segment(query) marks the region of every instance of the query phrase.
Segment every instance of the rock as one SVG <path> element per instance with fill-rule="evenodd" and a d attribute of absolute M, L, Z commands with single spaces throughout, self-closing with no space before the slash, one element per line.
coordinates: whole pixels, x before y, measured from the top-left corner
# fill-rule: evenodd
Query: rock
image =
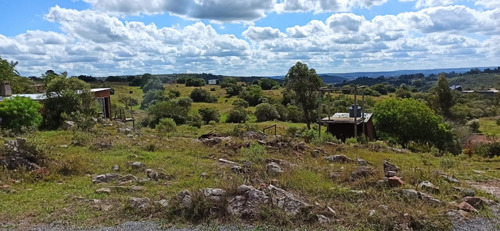
<path fill-rule="evenodd" d="M 266 165 L 267 170 L 267 174 L 271 176 L 275 176 L 281 174 L 283 171 L 280 166 L 276 163 L 275 162 L 271 162 Z"/>
<path fill-rule="evenodd" d="M 471 205 L 468 203 L 464 201 L 465 202 L 461 202 L 458 206 L 459 209 L 467 212 L 477 213 L 478 212 L 476 208 L 475 208 Z"/>
<path fill-rule="evenodd" d="M 485 202 L 482 198 L 476 197 L 467 196 L 462 199 L 463 202 L 466 202 L 472 206 L 477 209 L 482 209 L 484 207 L 485 203 Z"/>
<path fill-rule="evenodd" d="M 155 171 L 151 169 L 146 169 L 146 176 L 150 179 L 155 181 L 159 181 L 167 178 L 167 175 L 163 173 Z"/>
<path fill-rule="evenodd" d="M 486 172 L 477 170 L 473 170 L 471 171 L 477 174 L 483 174 Z"/>
<path fill-rule="evenodd" d="M 61 145 L 58 147 L 63 148 L 68 148 L 68 145 Z"/>
<path fill-rule="evenodd" d="M 403 189 L 402 192 L 403 196 L 404 196 L 411 199 L 417 199 L 419 198 L 419 194 L 416 190 L 412 189 Z"/>
<path fill-rule="evenodd" d="M 383 162 L 383 166 L 384 172 L 387 177 L 391 177 L 386 174 L 390 171 L 398 172 L 400 169 L 400 168 L 386 160 L 384 161 Z"/>
<path fill-rule="evenodd" d="M 242 195 L 246 193 L 247 191 L 255 189 L 253 186 L 244 185 L 240 185 L 237 189 L 237 191 L 238 195 Z"/>
<path fill-rule="evenodd" d="M 339 172 L 331 172 L 330 175 L 330 179 L 335 180 L 339 179 L 341 177 L 341 173 Z"/>
<path fill-rule="evenodd" d="M 209 178 L 209 177 L 208 173 L 204 172 L 203 171 L 200 175 L 201 178 L 205 178 L 205 179 Z"/>
<path fill-rule="evenodd" d="M 228 213 L 234 216 L 245 218 L 252 218 L 257 216 L 259 211 L 259 206 L 266 203 L 269 203 L 269 197 L 262 191 L 254 188 L 250 186 L 243 185 L 238 187 L 238 191 L 246 191 L 241 195 L 239 195 L 231 199 L 228 204 L 227 209 Z"/>
<path fill-rule="evenodd" d="M 374 210 L 370 210 L 369 215 L 370 217 L 375 215 L 376 211 Z"/>
<path fill-rule="evenodd" d="M 368 162 L 361 158 L 357 158 L 357 160 L 358 164 L 362 166 L 366 166 L 368 163 Z"/>
<path fill-rule="evenodd" d="M 183 198 L 188 195 L 191 195 L 189 191 L 188 190 L 184 190 L 178 193 L 179 198 Z"/>
<path fill-rule="evenodd" d="M 335 162 L 344 163 L 351 162 L 352 160 L 346 156 L 344 155 L 333 155 L 326 158 L 326 159 L 331 162 Z"/>
<path fill-rule="evenodd" d="M 305 142 L 301 142 L 297 144 L 296 149 L 300 151 L 304 151 L 306 149 L 306 145 Z"/>
<path fill-rule="evenodd" d="M 128 174 L 124 176 L 119 179 L 119 183 L 123 184 L 127 184 L 138 181 L 138 177 L 135 176 L 131 174 Z"/>
<path fill-rule="evenodd" d="M 62 129 L 67 130 L 72 130 L 76 128 L 76 123 L 72 121 L 64 121 L 61 126 Z"/>
<path fill-rule="evenodd" d="M 451 183 L 459 183 L 460 181 L 456 178 L 453 176 L 448 175 L 444 174 L 442 174 L 441 177 L 445 179 L 447 181 Z"/>
<path fill-rule="evenodd" d="M 131 163 L 132 168 L 135 169 L 141 169 L 146 167 L 146 165 L 141 162 L 135 162 Z"/>
<path fill-rule="evenodd" d="M 95 192 L 99 194 L 109 194 L 111 193 L 111 189 L 109 188 L 99 188 L 101 189 L 97 189 Z"/>
<path fill-rule="evenodd" d="M 459 192 L 460 192 L 461 195 L 465 197 L 468 196 L 474 197 L 475 196 L 475 192 L 474 190 L 469 188 L 454 187 L 452 188 Z"/>
<path fill-rule="evenodd" d="M 179 198 L 181 198 L 181 207 L 184 208 L 191 208 L 192 206 L 192 198 L 189 191 L 188 190 L 184 190 L 178 193 Z"/>
<path fill-rule="evenodd" d="M 334 217 L 338 216 L 337 215 L 336 211 L 329 206 L 327 206 L 327 208 L 330 214 Z"/>
<path fill-rule="evenodd" d="M 119 171 L 119 166 L 118 165 L 114 165 L 112 168 L 113 171 Z"/>
<path fill-rule="evenodd" d="M 421 200 L 427 203 L 432 204 L 436 204 L 434 205 L 441 204 L 441 201 L 427 194 L 420 192 L 419 191 L 419 196 Z"/>
<path fill-rule="evenodd" d="M 237 165 L 235 165 L 231 167 L 231 171 L 235 173 L 244 173 L 244 169 L 241 167 Z"/>
<path fill-rule="evenodd" d="M 431 183 L 432 182 L 426 181 L 421 182 L 418 186 L 419 188 L 435 194 L 438 194 L 440 192 L 439 187 L 436 186 Z"/>
<path fill-rule="evenodd" d="M 220 201 L 222 200 L 224 195 L 225 195 L 225 190 L 218 188 L 207 188 L 203 190 L 204 196 L 211 200 L 216 201 Z"/>
<path fill-rule="evenodd" d="M 95 184 L 100 183 L 107 183 L 117 179 L 120 176 L 116 174 L 106 173 L 107 174 L 96 175 L 98 176 L 94 177 L 92 182 Z"/>
<path fill-rule="evenodd" d="M 131 191 L 142 191 L 146 190 L 146 187 L 142 186 L 134 186 L 136 185 L 132 186 L 129 188 Z"/>
<path fill-rule="evenodd" d="M 156 204 L 157 204 L 162 207 L 164 208 L 168 207 L 169 204 L 167 200 L 163 199 L 161 200 L 156 202 Z"/>
<path fill-rule="evenodd" d="M 331 219 L 323 215 L 319 214 L 316 215 L 319 223 L 322 224 L 327 224 L 331 222 Z"/>
<path fill-rule="evenodd" d="M 118 128 L 118 133 L 121 133 L 128 134 L 132 132 L 132 129 L 128 128 Z"/>
<path fill-rule="evenodd" d="M 149 207 L 150 199 L 148 198 L 143 198 L 131 197 L 130 199 L 129 197 L 129 202 L 130 206 L 136 209 L 143 210 Z"/>
<path fill-rule="evenodd" d="M 392 177 L 397 175 L 397 172 L 393 171 L 387 171 L 385 174 L 386 177 Z"/>
<path fill-rule="evenodd" d="M 272 204 L 276 206 L 283 209 L 287 214 L 294 215 L 298 214 L 301 210 L 305 208 L 310 207 L 310 205 L 291 193 L 288 192 L 282 189 L 278 188 L 273 185 L 269 185 L 267 188 L 270 192 Z"/>
<path fill-rule="evenodd" d="M 365 194 L 366 191 L 364 190 L 350 190 L 351 193 L 358 194 Z"/>
<path fill-rule="evenodd" d="M 400 187 L 405 184 L 399 177 L 395 176 L 391 177 L 389 177 L 388 180 L 388 185 L 391 187 Z"/>
<path fill-rule="evenodd" d="M 373 168 L 365 166 L 361 166 L 357 168 L 357 170 L 351 173 L 351 177 L 354 179 L 364 178 L 367 177 L 375 175 L 375 171 Z"/>

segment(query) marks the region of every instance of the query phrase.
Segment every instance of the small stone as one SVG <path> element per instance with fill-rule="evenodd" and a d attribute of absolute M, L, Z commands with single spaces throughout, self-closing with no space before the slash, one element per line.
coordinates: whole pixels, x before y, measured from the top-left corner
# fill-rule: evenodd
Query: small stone
<path fill-rule="evenodd" d="M 97 189 L 95 192 L 99 194 L 109 194 L 111 193 L 111 189 L 109 188 L 99 188 L 101 189 Z"/>
<path fill-rule="evenodd" d="M 68 148 L 68 145 L 61 145 L 58 147 L 63 148 Z"/>
<path fill-rule="evenodd" d="M 193 203 L 192 201 L 192 197 L 189 195 L 187 195 L 183 197 L 181 201 L 181 207 L 184 208 L 191 208 Z"/>
<path fill-rule="evenodd" d="M 329 206 L 327 206 L 327 208 L 330 214 L 334 217 L 336 217 L 337 214 L 336 211 Z"/>
<path fill-rule="evenodd" d="M 255 189 L 253 186 L 244 185 L 240 185 L 237 189 L 237 193 L 240 195 L 245 194 L 247 191 Z"/>
<path fill-rule="evenodd" d="M 119 176 L 119 175 L 109 173 L 98 175 L 92 179 L 94 184 L 101 183 L 107 183 L 112 181 L 118 178 Z"/>
<path fill-rule="evenodd" d="M 321 224 L 327 224 L 331 222 L 331 219 L 323 215 L 319 214 L 317 214 L 318 222 Z"/>
<path fill-rule="evenodd" d="M 401 169 L 400 168 L 386 160 L 387 161 L 383 161 L 383 165 L 384 173 L 387 173 L 389 171 L 393 171 L 397 172 Z"/>
<path fill-rule="evenodd" d="M 147 166 L 141 162 L 134 162 L 131 164 L 132 168 L 137 169 L 145 168 Z"/>
<path fill-rule="evenodd" d="M 354 179 L 364 178 L 367 177 L 375 175 L 375 171 L 373 168 L 365 166 L 361 166 L 357 168 L 357 170 L 351 173 L 351 177 Z"/>
<path fill-rule="evenodd" d="M 474 207 L 468 203 L 464 201 L 465 202 L 462 202 L 458 205 L 459 209 L 465 211 L 475 213 L 479 212 Z"/>
<path fill-rule="evenodd" d="M 463 202 L 466 202 L 472 206 L 477 209 L 482 209 L 484 207 L 485 201 L 481 198 L 477 197 L 473 197 L 467 196 L 462 199 Z"/>
<path fill-rule="evenodd" d="M 395 176 L 393 177 L 388 178 L 388 185 L 392 187 L 400 187 L 405 184 L 399 177 Z"/>
<path fill-rule="evenodd" d="M 361 158 L 357 158 L 357 160 L 358 164 L 362 166 L 366 166 L 368 164 L 367 161 Z"/>
<path fill-rule="evenodd" d="M 231 167 L 231 171 L 235 173 L 244 173 L 244 169 L 241 167 L 237 165 L 235 165 Z"/>
<path fill-rule="evenodd" d="M 267 174 L 271 176 L 275 176 L 280 174 L 284 172 L 283 171 L 280 166 L 276 163 L 275 162 L 271 162 L 267 164 Z"/>
<path fill-rule="evenodd" d="M 441 204 L 441 201 L 425 193 L 421 192 L 419 192 L 420 199 L 425 202 L 427 203 L 434 204 Z"/>
<path fill-rule="evenodd" d="M 344 155 L 333 155 L 326 158 L 329 162 L 335 162 L 344 163 L 351 162 L 352 160 L 346 156 Z"/>
<path fill-rule="evenodd" d="M 369 215 L 370 217 L 375 215 L 376 211 L 374 210 L 370 210 Z"/>
<path fill-rule="evenodd" d="M 206 178 L 204 179 L 209 178 L 209 176 L 206 172 L 202 172 L 200 175 L 201 178 Z"/>
<path fill-rule="evenodd" d="M 134 208 L 138 209 L 143 210 L 149 206 L 150 200 L 149 198 L 142 198 L 133 197 L 129 198 L 129 204 Z"/>
<path fill-rule="evenodd" d="M 136 185 L 130 187 L 131 192 L 132 191 L 144 191 L 146 188 L 143 186 L 134 186 Z"/>
<path fill-rule="evenodd" d="M 386 177 L 392 177 L 397 175 L 397 172 L 393 171 L 387 171 L 385 174 Z"/>
<path fill-rule="evenodd" d="M 330 179 L 335 180 L 339 179 L 341 177 L 341 173 L 339 172 L 331 172 L 330 175 Z"/>
<path fill-rule="evenodd" d="M 206 197 L 212 200 L 216 201 L 220 201 L 222 200 L 225 193 L 225 190 L 218 188 L 205 188 L 203 192 L 205 197 Z"/>
<path fill-rule="evenodd" d="M 436 194 L 440 192 L 439 187 L 437 187 L 430 182 L 428 181 L 424 181 L 422 182 L 417 186 L 422 189 Z"/>
<path fill-rule="evenodd" d="M 448 175 L 444 174 L 442 174 L 441 177 L 445 179 L 447 181 L 451 183 L 459 183 L 459 180 L 453 176 Z"/>
<path fill-rule="evenodd" d="M 351 193 L 358 194 L 365 194 L 365 191 L 363 190 L 350 190 Z"/>
<path fill-rule="evenodd" d="M 475 196 L 475 192 L 474 190 L 469 188 L 454 187 L 452 188 L 456 190 L 457 191 L 459 191 L 461 195 L 467 197 L 465 196 L 469 196 L 474 197 Z"/>
<path fill-rule="evenodd" d="M 114 165 L 112 168 L 113 171 L 119 171 L 119 166 L 118 165 Z"/>
<path fill-rule="evenodd" d="M 169 204 L 167 200 L 163 199 L 162 200 L 155 202 L 162 207 L 168 207 Z"/>
<path fill-rule="evenodd" d="M 416 190 L 412 189 L 403 189 L 402 192 L 403 196 L 408 197 L 406 198 L 417 199 L 419 198 L 419 194 Z"/>
<path fill-rule="evenodd" d="M 187 190 L 182 190 L 184 191 L 180 191 L 178 194 L 179 198 L 183 198 L 188 195 L 191 195 L 189 191 Z"/>

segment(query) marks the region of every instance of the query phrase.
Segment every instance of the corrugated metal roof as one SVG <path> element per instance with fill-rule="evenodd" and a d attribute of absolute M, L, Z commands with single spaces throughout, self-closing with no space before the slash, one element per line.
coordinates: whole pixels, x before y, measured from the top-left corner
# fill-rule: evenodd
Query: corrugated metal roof
<path fill-rule="evenodd" d="M 354 117 L 350 117 L 349 114 L 350 113 L 335 113 L 335 114 L 329 117 L 326 117 L 321 120 L 322 122 L 335 123 L 354 123 Z M 365 123 L 369 121 L 373 114 L 371 113 L 364 113 Z M 357 123 L 359 123 L 363 122 L 361 117 L 357 117 Z"/>

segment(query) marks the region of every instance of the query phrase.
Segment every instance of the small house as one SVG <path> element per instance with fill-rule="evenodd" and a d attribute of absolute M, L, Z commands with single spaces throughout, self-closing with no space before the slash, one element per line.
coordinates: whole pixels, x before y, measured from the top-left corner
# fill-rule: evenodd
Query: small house
<path fill-rule="evenodd" d="M 209 81 L 208 79 L 208 84 L 211 85 L 219 85 L 220 84 L 220 80 L 216 79 L 210 79 Z"/>
<path fill-rule="evenodd" d="M 462 89 L 462 85 L 454 85 L 450 87 L 451 90 L 455 90 L 461 92 L 462 92 L 463 88 Z"/>
<path fill-rule="evenodd" d="M 372 113 L 363 113 L 360 106 L 358 106 L 355 114 L 352 106 L 349 113 L 336 113 L 331 116 L 323 118 L 320 122 L 327 125 L 327 131 L 331 133 L 336 138 L 345 142 L 345 139 L 355 137 L 355 132 L 358 136 L 363 134 L 370 140 L 374 140 L 376 137 L 375 128 L 372 119 Z"/>

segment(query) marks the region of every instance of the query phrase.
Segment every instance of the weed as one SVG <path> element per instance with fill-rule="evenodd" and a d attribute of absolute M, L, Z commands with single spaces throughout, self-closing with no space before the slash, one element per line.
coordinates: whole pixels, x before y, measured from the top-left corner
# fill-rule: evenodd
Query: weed
<path fill-rule="evenodd" d="M 264 146 L 260 145 L 256 143 L 252 143 L 249 148 L 242 148 L 241 151 L 242 156 L 247 160 L 252 162 L 253 163 L 260 163 L 264 161 L 267 156 L 267 152 Z"/>

